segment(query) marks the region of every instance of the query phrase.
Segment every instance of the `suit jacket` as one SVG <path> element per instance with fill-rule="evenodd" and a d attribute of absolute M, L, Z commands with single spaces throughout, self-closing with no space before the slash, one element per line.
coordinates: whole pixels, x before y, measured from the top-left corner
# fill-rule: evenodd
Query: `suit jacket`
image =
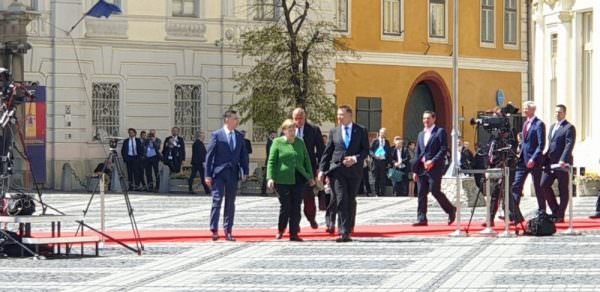
<path fill-rule="evenodd" d="M 316 174 L 319 166 L 319 162 L 323 154 L 325 146 L 323 140 L 322 133 L 319 127 L 310 123 L 306 122 L 303 128 L 303 136 L 302 138 L 306 146 L 311 164 L 313 173 Z"/>
<path fill-rule="evenodd" d="M 244 175 L 249 175 L 249 155 L 247 151 L 245 142 L 242 134 L 235 129 L 235 149 L 232 151 L 230 147 L 227 135 L 224 129 L 222 128 L 211 133 L 211 138 L 207 148 L 206 163 L 205 169 L 206 177 L 214 178 L 225 169 L 229 168 L 233 169 L 237 174 L 241 168 Z"/>
<path fill-rule="evenodd" d="M 384 144 L 385 158 L 386 164 L 387 164 L 391 163 L 392 159 L 391 154 L 391 149 L 389 141 L 386 139 L 384 139 Z M 378 137 L 377 139 L 373 140 L 372 144 L 371 144 L 369 153 L 373 159 L 373 160 L 377 160 L 375 153 L 380 146 L 380 141 Z"/>
<path fill-rule="evenodd" d="M 523 128 L 523 138 L 521 150 L 520 161 L 525 164 L 530 160 L 534 161 L 536 167 L 541 167 L 543 163 L 543 151 L 545 147 L 546 136 L 545 131 L 545 125 L 539 118 L 535 117 L 532 121 L 529 127 L 528 133 L 526 137 L 524 132 L 525 128 Z"/>
<path fill-rule="evenodd" d="M 363 173 L 362 170 L 364 161 L 369 154 L 368 132 L 363 126 L 353 123 L 349 146 L 347 149 L 344 143 L 342 133 L 342 127 L 338 126 L 332 129 L 330 133 L 330 139 L 324 150 L 320 165 L 320 171 L 327 175 L 337 171 L 347 172 L 350 175 L 359 179 L 361 178 Z M 356 156 L 357 163 L 350 167 L 343 166 L 343 162 L 344 158 L 350 156 Z"/>
<path fill-rule="evenodd" d="M 192 146 L 192 157 L 191 164 L 193 165 L 200 166 L 205 162 L 207 151 L 205 146 L 203 142 L 197 139 L 196 140 Z"/>
<path fill-rule="evenodd" d="M 137 159 L 141 159 L 144 155 L 144 148 L 140 139 L 136 137 L 135 139 L 136 147 L 136 154 L 135 158 L 129 156 L 129 143 L 131 138 L 129 138 L 125 140 L 123 140 L 123 142 L 121 150 L 121 154 L 125 162 L 126 161 L 131 161 Z"/>
<path fill-rule="evenodd" d="M 250 140 L 245 138 L 244 139 L 244 140 L 247 152 L 249 153 L 247 154 L 252 154 L 253 150 L 252 149 L 252 144 Z"/>
<path fill-rule="evenodd" d="M 179 161 L 184 161 L 186 157 L 185 146 L 184 140 L 181 136 L 177 136 L 177 144 L 178 146 L 172 149 L 171 150 L 171 156 L 180 158 L 179 159 Z M 168 152 L 169 148 L 169 144 L 174 137 L 170 136 L 165 139 L 165 141 L 163 145 L 163 156 L 168 156 L 167 152 Z"/>
<path fill-rule="evenodd" d="M 448 149 L 447 135 L 445 129 L 438 126 L 435 126 L 432 130 L 431 137 L 426 145 L 424 141 L 424 136 L 425 132 L 421 131 L 418 136 L 416 154 L 416 159 L 412 167 L 413 172 L 417 174 L 422 174 L 424 169 L 424 163 L 422 162 L 423 158 L 427 161 L 432 159 L 433 163 L 433 168 L 428 172 L 435 177 L 441 177 L 445 168 L 445 162 Z"/>
<path fill-rule="evenodd" d="M 400 151 L 401 151 L 402 159 L 403 160 L 399 161 L 398 152 L 396 148 L 395 147 L 391 149 L 391 159 L 392 163 L 395 163 L 400 162 L 404 164 L 404 167 L 398 169 L 405 170 L 409 166 L 409 162 L 410 158 L 409 154 L 408 149 L 407 147 L 403 147 Z"/>
<path fill-rule="evenodd" d="M 554 124 L 549 128 L 549 132 L 548 136 L 549 146 L 547 151 L 545 154 L 546 159 L 546 163 L 549 165 L 558 163 L 559 161 L 563 161 L 567 163 L 572 165 L 573 161 L 573 156 L 572 154 L 575 143 L 576 135 L 576 130 L 574 126 L 565 120 L 555 132 L 553 137 L 552 134 L 552 130 L 556 124 Z"/>

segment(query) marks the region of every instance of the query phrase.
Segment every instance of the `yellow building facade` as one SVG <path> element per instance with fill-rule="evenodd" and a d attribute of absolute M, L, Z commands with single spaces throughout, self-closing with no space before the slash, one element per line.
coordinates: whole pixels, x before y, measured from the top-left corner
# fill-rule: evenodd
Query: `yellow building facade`
<path fill-rule="evenodd" d="M 380 127 L 388 128 L 388 137 L 401 136 L 408 140 L 416 140 L 416 134 L 422 129 L 421 114 L 425 109 L 438 112 L 438 125 L 452 129 L 452 96 L 453 0 L 338 0 L 336 8 L 340 37 L 355 52 L 357 56 L 341 56 L 336 63 L 336 103 L 349 104 L 355 108 L 357 121 L 375 132 Z M 528 99 L 527 24 L 527 2 L 518 0 L 462 0 L 459 5 L 459 110 L 462 117 L 459 127 L 466 141 L 473 141 L 475 131 L 468 121 L 479 112 L 495 107 L 498 91 L 519 108 L 522 101 Z"/>

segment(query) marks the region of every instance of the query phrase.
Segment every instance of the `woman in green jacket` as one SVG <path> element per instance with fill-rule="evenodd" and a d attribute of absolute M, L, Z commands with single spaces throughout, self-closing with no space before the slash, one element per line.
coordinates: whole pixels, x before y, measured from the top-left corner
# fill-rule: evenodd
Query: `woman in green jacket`
<path fill-rule="evenodd" d="M 273 140 L 267 164 L 267 184 L 269 188 L 277 191 L 280 204 L 280 209 L 278 225 L 278 233 L 275 239 L 281 239 L 289 221 L 289 227 L 290 241 L 303 241 L 298 235 L 301 213 L 302 191 L 306 182 L 312 186 L 315 184 L 313 177 L 312 168 L 307 149 L 303 140 L 295 136 L 295 127 L 292 119 L 286 119 L 281 126 L 281 131 L 284 135 Z"/>

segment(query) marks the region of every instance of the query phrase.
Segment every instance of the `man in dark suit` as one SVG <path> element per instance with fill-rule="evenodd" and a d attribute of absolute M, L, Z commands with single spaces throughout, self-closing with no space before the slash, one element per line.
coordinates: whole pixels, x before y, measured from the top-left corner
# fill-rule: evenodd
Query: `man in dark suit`
<path fill-rule="evenodd" d="M 350 235 L 354 226 L 354 222 L 356 209 L 356 196 L 362 175 L 362 166 L 364 161 L 369 154 L 369 150 L 368 135 L 367 131 L 363 126 L 353 123 L 351 106 L 343 105 L 337 109 L 337 119 L 339 126 L 331 130 L 329 142 L 325 148 L 320 164 L 320 172 L 318 178 L 320 181 L 326 176 L 329 180 L 333 194 L 336 199 L 340 225 L 340 237 L 335 241 L 340 242 L 348 242 L 352 240 Z"/>
<path fill-rule="evenodd" d="M 386 134 L 387 130 L 384 128 L 380 128 L 378 137 L 371 143 L 370 149 L 370 154 L 373 160 L 373 174 L 375 178 L 375 192 L 376 196 L 382 196 L 385 194 L 385 190 L 387 183 L 387 168 L 391 161 L 391 154 L 390 143 L 386 138 Z"/>
<path fill-rule="evenodd" d="M 229 110 L 224 113 L 224 127 L 213 132 L 208 147 L 206 159 L 206 184 L 212 188 L 212 195 L 213 199 L 210 217 L 210 226 L 213 241 L 219 240 L 218 227 L 221 206 L 224 197 L 225 198 L 224 221 L 224 228 L 227 241 L 236 241 L 232 235 L 232 229 L 234 221 L 235 203 L 235 196 L 237 191 L 239 178 L 242 171 L 242 181 L 246 180 L 249 173 L 249 158 L 244 139 L 241 133 L 235 130 L 239 123 L 239 117 L 236 111 Z"/>
<path fill-rule="evenodd" d="M 545 169 L 541 181 L 541 189 L 552 213 L 555 222 L 560 223 L 564 222 L 564 217 L 568 202 L 569 167 L 572 167 L 573 161 L 573 156 L 572 154 L 576 138 L 576 128 L 566 120 L 566 106 L 560 104 L 555 107 L 555 114 L 557 122 L 550 127 L 550 132 L 548 137 L 549 145 L 547 152 L 544 154 L 545 162 Z M 555 180 L 558 180 L 558 184 L 560 196 L 560 206 L 557 202 L 552 186 Z"/>
<path fill-rule="evenodd" d="M 292 113 L 292 117 L 296 128 L 296 136 L 302 139 L 306 146 L 313 169 L 313 173 L 317 173 L 318 165 L 325 147 L 323 141 L 321 131 L 319 127 L 306 121 L 306 114 L 304 109 L 300 108 L 295 108 Z M 312 187 L 306 185 L 303 192 L 304 214 L 313 229 L 317 229 L 318 225 L 315 218 L 316 216 L 316 212 L 315 195 L 312 190 Z"/>
<path fill-rule="evenodd" d="M 128 131 L 129 138 L 123 141 L 123 144 L 121 150 L 121 154 L 126 165 L 127 169 L 129 186 L 129 190 L 141 190 L 143 182 L 142 162 L 142 158 L 144 154 L 144 148 L 140 139 L 136 137 L 137 132 L 134 128 L 129 128 Z"/>
<path fill-rule="evenodd" d="M 404 140 L 400 137 L 396 137 L 394 140 L 394 148 L 392 148 L 392 163 L 394 168 L 402 172 L 401 176 L 400 181 L 394 182 L 394 194 L 397 196 L 408 196 L 408 181 L 407 177 L 409 168 L 409 156 L 408 149 L 404 145 Z"/>
<path fill-rule="evenodd" d="M 261 195 L 266 195 L 267 186 L 266 171 L 266 165 L 268 161 L 269 157 L 270 150 L 274 139 L 277 137 L 277 132 L 273 131 L 270 131 L 266 144 L 266 153 L 265 166 L 263 174 L 263 181 L 261 185 Z"/>
<path fill-rule="evenodd" d="M 191 164 L 192 168 L 190 176 L 188 181 L 190 194 L 195 194 L 193 187 L 193 181 L 197 173 L 199 173 L 202 185 L 206 194 L 210 194 L 211 192 L 208 186 L 205 181 L 204 164 L 206 157 L 207 152 L 204 144 L 205 134 L 201 131 L 196 132 L 196 139 L 192 146 L 192 157 Z"/>
<path fill-rule="evenodd" d="M 465 140 L 462 144 L 460 151 L 460 168 L 464 170 L 472 169 L 473 167 L 474 156 L 473 152 L 469 149 L 470 144 L 466 141 Z"/>
<path fill-rule="evenodd" d="M 541 189 L 541 183 L 543 160 L 543 151 L 545 147 L 546 132 L 545 125 L 540 119 L 535 116 L 536 106 L 533 101 L 526 101 L 523 106 L 523 112 L 527 119 L 524 123 L 522 132 L 523 138 L 521 145 L 521 154 L 518 158 L 515 176 L 515 180 L 512 186 L 512 194 L 517 212 L 512 220 L 516 223 L 520 223 L 524 220 L 518 211 L 520 198 L 527 175 L 532 174 L 533 182 L 534 187 L 538 204 L 538 213 L 545 213 L 546 205 L 543 193 Z"/>
<path fill-rule="evenodd" d="M 241 130 L 240 133 L 243 135 L 245 144 L 246 144 L 246 148 L 249 155 L 253 153 L 251 140 L 246 137 L 246 132 L 245 130 Z"/>
<path fill-rule="evenodd" d="M 166 137 L 163 147 L 163 159 L 165 164 L 169 166 L 171 172 L 175 173 L 179 173 L 181 170 L 181 166 L 186 157 L 184 138 L 178 136 L 179 132 L 179 127 L 172 127 L 172 136 Z"/>
<path fill-rule="evenodd" d="M 448 151 L 447 135 L 444 129 L 435 125 L 436 115 L 433 111 L 425 111 L 423 114 L 423 120 L 424 130 L 419 133 L 417 143 L 416 160 L 413 166 L 413 179 L 417 182 L 418 190 L 418 219 L 414 226 L 427 226 L 428 222 L 427 217 L 427 195 L 430 191 L 442 208 L 448 215 L 448 226 L 454 222 L 456 214 L 456 209 L 449 201 L 446 196 L 441 190 L 441 180 L 444 173 L 446 155 Z"/>

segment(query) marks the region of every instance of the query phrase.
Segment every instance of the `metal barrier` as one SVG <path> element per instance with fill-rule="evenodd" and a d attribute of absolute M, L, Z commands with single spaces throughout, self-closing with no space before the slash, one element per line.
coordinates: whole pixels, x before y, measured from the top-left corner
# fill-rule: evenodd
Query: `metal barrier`
<path fill-rule="evenodd" d="M 510 204 L 510 197 L 509 199 L 510 193 L 510 170 L 507 166 L 504 169 L 504 176 L 505 180 L 504 187 L 505 185 L 504 207 L 504 229 L 502 233 L 497 236 L 499 237 L 506 238 L 515 236 L 516 235 L 510 233 L 509 229 L 510 225 L 510 212 L 509 208 Z M 515 203 L 515 208 L 517 207 Z"/>
<path fill-rule="evenodd" d="M 568 183 L 569 183 L 568 188 L 568 196 L 569 218 L 569 228 L 561 233 L 563 235 L 581 235 L 581 233 L 576 231 L 573 225 L 573 201 L 572 197 L 573 193 L 573 186 L 572 182 L 573 176 L 573 167 L 570 165 L 568 165 L 569 178 Z"/>

